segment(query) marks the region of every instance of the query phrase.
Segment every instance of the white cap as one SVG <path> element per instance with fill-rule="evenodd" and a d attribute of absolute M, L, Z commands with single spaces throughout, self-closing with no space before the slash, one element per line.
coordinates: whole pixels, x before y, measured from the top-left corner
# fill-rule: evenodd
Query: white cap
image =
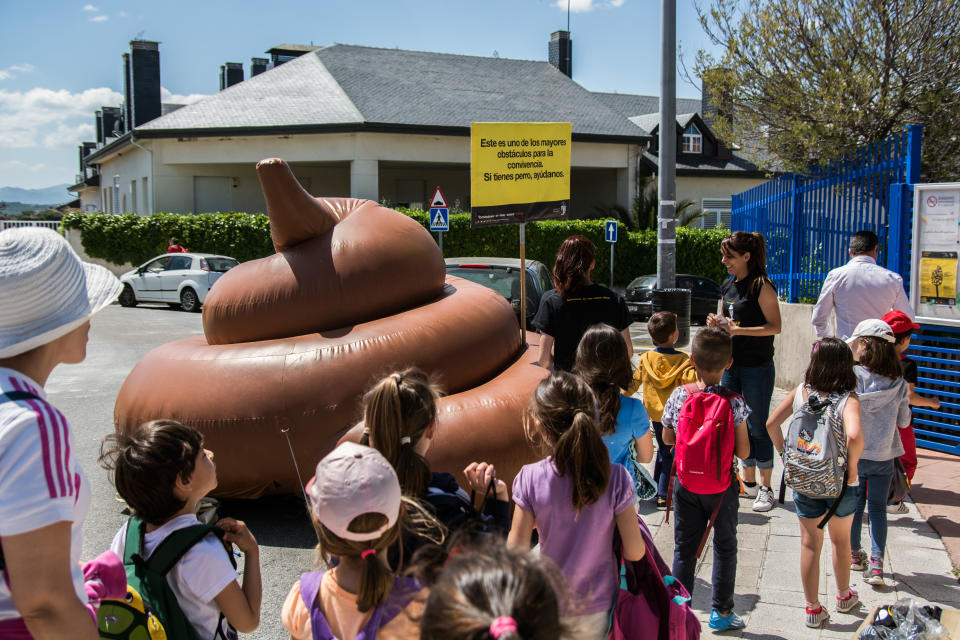
<path fill-rule="evenodd" d="M 306 490 L 309 496 L 311 512 L 321 524 L 342 539 L 353 541 L 367 541 L 379 538 L 396 523 L 401 505 L 401 488 L 395 471 L 388 461 L 376 449 L 346 441 L 340 445 L 317 464 L 315 475 L 307 484 Z M 369 513 L 383 514 L 387 522 L 375 531 L 361 533 L 348 530 L 350 523 L 357 517 Z"/>
<path fill-rule="evenodd" d="M 65 239 L 52 229 L 34 227 L 19 227 L 0 232 L 0 358 L 12 357 L 53 341 L 80 326 L 96 313 L 116 299 L 122 289 L 120 281 L 104 267 L 82 262 Z"/>
<path fill-rule="evenodd" d="M 876 337 L 891 343 L 895 342 L 895 337 L 893 331 L 889 325 L 882 320 L 873 318 L 861 321 L 854 330 L 852 335 L 847 339 L 847 343 L 852 345 L 857 338 L 862 337 Z"/>

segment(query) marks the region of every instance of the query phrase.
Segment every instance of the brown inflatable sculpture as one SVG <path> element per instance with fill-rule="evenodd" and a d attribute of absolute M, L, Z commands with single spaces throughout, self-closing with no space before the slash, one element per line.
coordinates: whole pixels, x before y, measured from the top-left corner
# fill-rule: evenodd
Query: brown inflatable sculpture
<path fill-rule="evenodd" d="M 536 459 L 523 437 L 521 416 L 535 386 L 547 373 L 536 365 L 536 350 L 523 346 L 514 313 L 502 296 L 480 285 L 445 275 L 444 261 L 431 235 L 412 219 L 367 200 L 312 197 L 299 186 L 285 161 L 268 158 L 257 166 L 265 196 L 276 254 L 242 264 L 221 276 L 203 304 L 204 336 L 179 340 L 151 350 L 135 367 L 122 386 L 115 407 L 115 428 L 125 432 L 152 418 L 174 418 L 199 429 L 216 455 L 219 483 L 217 496 L 252 498 L 275 493 L 300 493 L 298 479 L 287 442 L 289 436 L 300 467 L 308 478 L 314 466 L 360 418 L 362 393 L 380 376 L 411 364 L 433 374 L 449 394 L 440 403 L 436 438 L 427 456 L 435 469 L 457 472 L 474 459 L 495 463 L 499 476 L 509 482 L 522 465 Z"/>

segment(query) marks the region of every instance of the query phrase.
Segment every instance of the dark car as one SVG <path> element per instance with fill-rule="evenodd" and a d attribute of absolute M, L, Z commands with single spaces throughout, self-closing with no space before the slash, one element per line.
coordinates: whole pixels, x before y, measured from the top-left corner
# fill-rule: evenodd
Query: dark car
<path fill-rule="evenodd" d="M 676 278 L 677 282 L 677 288 L 691 289 L 691 303 L 690 318 L 692 323 L 697 322 L 704 323 L 708 314 L 717 312 L 718 301 L 721 297 L 720 285 L 712 279 L 702 276 L 687 274 L 678 274 Z M 658 282 L 655 274 L 638 277 L 627 286 L 625 293 L 625 299 L 632 315 L 637 320 L 647 320 L 652 314 L 652 292 Z"/>
<path fill-rule="evenodd" d="M 479 257 L 458 257 L 445 259 L 447 274 L 463 278 L 490 288 L 504 296 L 511 304 L 516 314 L 519 324 L 520 312 L 520 260 L 513 258 Z M 527 327 L 529 328 L 538 309 L 543 294 L 554 287 L 549 269 L 539 261 L 527 259 L 525 263 L 526 277 L 526 305 Z"/>

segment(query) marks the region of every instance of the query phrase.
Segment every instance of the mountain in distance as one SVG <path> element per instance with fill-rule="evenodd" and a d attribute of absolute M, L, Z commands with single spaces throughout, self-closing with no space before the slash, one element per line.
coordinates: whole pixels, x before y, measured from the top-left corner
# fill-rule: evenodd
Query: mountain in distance
<path fill-rule="evenodd" d="M 0 187 L 0 202 L 7 202 L 30 203 L 36 205 L 58 205 L 72 200 L 77 197 L 66 190 L 70 185 L 65 183 L 38 189 L 27 189 L 15 187 Z"/>

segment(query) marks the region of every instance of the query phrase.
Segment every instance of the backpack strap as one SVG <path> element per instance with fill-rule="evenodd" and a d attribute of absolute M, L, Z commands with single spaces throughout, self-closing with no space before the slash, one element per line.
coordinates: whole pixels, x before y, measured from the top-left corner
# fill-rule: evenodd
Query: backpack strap
<path fill-rule="evenodd" d="M 420 590 L 420 584 L 412 578 L 396 577 L 387 598 L 379 605 L 375 609 L 368 622 L 355 640 L 375 640 L 380 629 L 399 615 Z"/>
<path fill-rule="evenodd" d="M 318 595 L 325 571 L 314 571 L 301 574 L 300 579 L 300 596 L 309 613 L 311 624 L 311 630 L 312 638 L 319 640 L 336 640 L 319 605 Z"/>
<path fill-rule="evenodd" d="M 818 529 L 823 529 L 827 523 L 835 514 L 844 496 L 847 489 L 847 473 L 844 473 L 844 477 L 841 491 L 817 526 Z"/>
<path fill-rule="evenodd" d="M 138 564 L 151 571 L 165 576 L 189 550 L 211 532 L 222 538 L 222 530 L 212 525 L 193 525 L 174 531 L 165 538 L 148 557 L 145 557 L 144 541 L 146 530 L 145 523 L 139 518 L 132 516 L 129 520 L 124 552 L 124 564 Z"/>
<path fill-rule="evenodd" d="M 683 388 L 688 392 L 688 398 L 702 391 L 697 382 L 689 383 L 683 385 Z"/>

